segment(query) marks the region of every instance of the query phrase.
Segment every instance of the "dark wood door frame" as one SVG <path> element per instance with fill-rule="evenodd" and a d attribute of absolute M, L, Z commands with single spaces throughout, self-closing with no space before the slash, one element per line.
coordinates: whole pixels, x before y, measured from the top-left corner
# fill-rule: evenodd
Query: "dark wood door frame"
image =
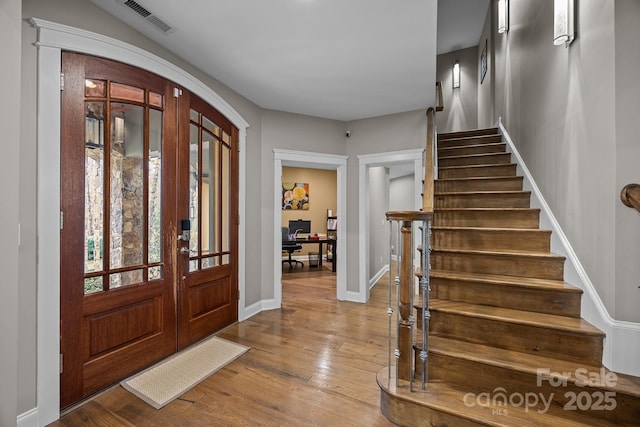
<path fill-rule="evenodd" d="M 73 163 L 84 164 L 85 139 L 79 129 L 85 129 L 85 103 L 77 101 L 85 97 L 85 77 L 125 82 L 142 87 L 152 86 L 153 91 L 164 94 L 164 117 L 178 117 L 178 99 L 173 97 L 175 84 L 143 70 L 106 60 L 78 54 L 63 53 L 63 71 L 65 75 L 65 86 L 62 96 L 61 133 L 61 211 L 66 219 L 60 233 L 61 281 L 60 285 L 61 307 L 61 353 L 65 356 L 61 377 L 61 407 L 66 406 L 176 351 L 178 344 L 177 315 L 180 297 L 179 292 L 178 261 L 176 237 L 178 233 L 177 219 L 178 203 L 168 202 L 178 200 L 177 189 L 177 161 L 178 130 L 176 121 L 163 120 L 163 175 L 168 178 L 162 191 L 162 216 L 164 221 L 162 244 L 164 256 L 162 266 L 164 280 L 88 295 L 84 294 L 84 207 L 84 168 L 67 166 Z M 119 308 L 126 307 L 122 315 L 115 317 L 127 339 L 121 342 L 114 342 L 113 327 L 104 322 L 105 318 L 117 312 Z M 234 221 L 234 260 L 230 265 L 234 278 L 230 284 L 237 295 L 237 222 Z M 236 322 L 238 306 L 234 297 L 230 312 Z M 181 341 L 182 347 L 204 336 L 195 338 L 190 334 L 181 334 L 193 339 Z M 232 128 L 237 145 L 238 129 Z M 235 191 L 234 206 L 237 213 L 237 191 Z M 237 166 L 233 176 L 237 187 Z M 234 160 L 237 165 L 237 149 Z"/>

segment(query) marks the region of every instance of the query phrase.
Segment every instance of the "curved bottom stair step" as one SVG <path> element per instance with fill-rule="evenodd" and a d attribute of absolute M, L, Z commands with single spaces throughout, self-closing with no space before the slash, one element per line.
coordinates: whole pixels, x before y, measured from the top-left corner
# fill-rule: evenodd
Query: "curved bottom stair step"
<path fill-rule="evenodd" d="M 576 397 L 592 399 L 592 405 L 581 404 L 574 409 L 595 418 L 616 422 L 622 425 L 632 425 L 634 421 L 640 420 L 640 378 L 614 373 L 604 368 L 585 365 L 579 362 L 569 361 L 529 354 L 439 337 L 432 335 L 429 339 L 429 381 L 442 382 L 475 393 L 489 393 L 502 389 L 507 396 L 512 394 L 529 395 L 536 394 L 540 397 L 538 410 L 549 404 L 558 409 L 573 409 Z M 422 371 L 421 363 L 417 362 L 416 367 L 418 378 Z M 416 345 L 416 358 L 419 353 L 420 343 Z"/>
<path fill-rule="evenodd" d="M 381 391 L 381 412 L 391 421 L 398 425 L 409 427 L 436 426 L 474 427 L 479 426 L 510 427 L 538 427 L 542 426 L 565 427 L 582 427 L 586 425 L 593 425 L 593 418 L 583 414 L 551 408 L 546 413 L 530 410 L 524 406 L 509 406 L 487 405 L 476 395 L 470 395 L 468 390 L 461 389 L 439 382 L 431 382 L 426 385 L 425 390 L 421 390 L 419 382 L 414 382 L 414 392 L 410 392 L 408 384 L 404 384 L 399 388 L 395 386 L 395 377 L 389 377 L 387 368 L 383 368 L 377 375 L 377 381 Z M 619 425 L 603 420 L 598 420 L 598 426 L 607 427 Z"/>

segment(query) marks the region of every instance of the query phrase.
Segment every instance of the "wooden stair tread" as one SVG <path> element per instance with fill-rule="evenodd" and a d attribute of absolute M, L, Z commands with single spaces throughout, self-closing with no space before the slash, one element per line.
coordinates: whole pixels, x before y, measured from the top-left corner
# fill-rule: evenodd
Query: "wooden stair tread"
<path fill-rule="evenodd" d="M 441 182 L 447 182 L 474 181 L 479 181 L 484 180 L 482 181 L 495 180 L 523 180 L 523 176 L 506 176 L 486 177 L 477 177 L 455 178 L 440 178 L 436 180 L 436 182 L 440 181 Z"/>
<path fill-rule="evenodd" d="M 429 337 L 429 351 L 451 357 L 466 359 L 484 364 L 536 375 L 539 368 L 548 368 L 554 373 L 570 373 L 570 376 L 562 376 L 570 382 L 575 383 L 577 379 L 575 373 L 583 373 L 579 369 L 588 369 L 584 374 L 593 373 L 601 374 L 599 368 L 592 366 L 586 366 L 582 363 L 575 361 L 564 360 L 546 356 L 524 353 L 517 351 L 479 344 L 434 335 Z M 615 373 L 618 378 L 615 385 L 608 384 L 596 385 L 598 389 L 607 390 L 640 398 L 640 378 L 627 376 Z M 421 342 L 416 342 L 416 348 L 421 348 Z M 605 374 L 613 372 L 603 367 Z"/>
<path fill-rule="evenodd" d="M 455 417 L 463 419 L 470 424 L 498 427 L 518 426 L 523 427 L 538 427 L 543 426 L 566 427 L 582 427 L 593 423 L 593 418 L 576 412 L 558 411 L 553 408 L 548 413 L 540 414 L 533 410 L 527 410 L 523 407 L 508 407 L 508 416 L 500 416 L 493 413 L 491 408 L 478 405 L 463 405 L 464 399 L 469 390 L 462 390 L 442 382 L 430 382 L 425 385 L 425 390 L 421 390 L 419 381 L 414 381 L 414 392 L 409 391 L 408 386 L 397 388 L 395 384 L 395 377 L 389 378 L 387 367 L 377 373 L 377 382 L 382 391 L 394 400 L 393 404 L 400 405 L 400 410 L 411 410 L 406 408 L 407 404 L 425 407 Z M 405 420 L 408 425 L 426 425 L 422 419 Z M 598 425 L 603 427 L 616 426 L 616 424 L 598 418 Z M 391 418 L 391 421 L 401 422 L 404 420 Z M 387 405 L 383 398 L 383 413 Z M 436 424 L 440 425 L 457 425 L 455 424 Z"/>
<path fill-rule="evenodd" d="M 582 289 L 563 281 L 526 277 L 522 277 L 498 275 L 475 273 L 458 272 L 442 270 L 432 270 L 429 276 L 437 278 L 454 279 L 475 282 L 507 286 L 516 286 L 534 289 L 551 289 L 571 293 L 583 293 Z"/>
<path fill-rule="evenodd" d="M 493 142 L 489 143 L 486 143 L 472 144 L 461 146 L 439 147 L 438 148 L 438 152 L 445 152 L 448 150 L 454 150 L 462 148 L 470 148 L 485 147 L 489 146 L 502 147 L 506 147 L 506 143 L 502 142 Z"/>
<path fill-rule="evenodd" d="M 438 133 L 438 139 L 439 141 L 451 139 L 455 139 L 474 138 L 485 136 L 502 136 L 499 132 L 498 128 L 483 128 L 479 129 L 441 133 Z"/>
<path fill-rule="evenodd" d="M 494 163 L 490 164 L 467 165 L 448 166 L 444 166 L 437 168 L 440 170 L 464 169 L 484 168 L 491 167 L 517 166 L 516 165 L 515 163 L 514 163 Z"/>
<path fill-rule="evenodd" d="M 454 301 L 442 300 L 434 298 L 430 300 L 430 309 L 433 311 L 438 311 L 461 314 L 473 317 L 479 317 L 492 320 L 521 324 L 536 327 L 560 330 L 599 337 L 605 337 L 604 333 L 583 319 L 579 318 L 569 317 L 526 311 L 483 305 L 472 304 Z M 419 307 L 418 301 L 415 305 Z"/>
<path fill-rule="evenodd" d="M 517 250 L 499 251 L 476 250 L 462 249 L 442 249 L 432 248 L 432 252 L 449 253 L 474 254 L 479 255 L 491 255 L 497 257 L 510 257 L 535 258 L 565 260 L 566 257 L 549 252 L 518 251 Z"/>
<path fill-rule="evenodd" d="M 461 226 L 489 227 L 493 226 L 518 228 L 539 229 L 539 223 L 540 209 L 536 208 L 526 207 L 513 208 L 481 207 L 442 207 L 436 206 L 434 209 L 434 224 L 442 225 Z"/>
<path fill-rule="evenodd" d="M 434 211 L 450 212 L 461 211 L 493 212 L 516 211 L 516 212 L 529 211 L 540 212 L 540 208 L 434 208 Z"/>
<path fill-rule="evenodd" d="M 438 158 L 439 160 L 465 158 L 465 159 L 469 158 L 473 159 L 474 158 L 480 159 L 485 157 L 500 156 L 510 156 L 512 153 L 502 152 L 496 152 L 494 153 L 484 153 L 468 154 L 448 156 L 440 155 L 439 153 Z"/>
<path fill-rule="evenodd" d="M 513 232 L 519 232 L 519 231 L 531 233 L 549 234 L 553 231 L 546 229 L 537 229 L 521 228 L 487 227 L 469 227 L 447 226 L 431 226 L 432 230 L 457 230 L 478 231 L 493 232 L 491 231 L 500 232 L 504 231 Z"/>
<path fill-rule="evenodd" d="M 506 191 L 499 190 L 495 191 L 470 191 L 464 192 L 460 191 L 452 192 L 438 192 L 434 193 L 434 197 L 437 196 L 465 195 L 506 195 L 504 196 L 516 194 L 519 195 L 526 194 L 530 195 L 532 191 L 516 190 L 508 190 Z"/>
<path fill-rule="evenodd" d="M 506 175 L 504 176 L 476 176 L 462 177 L 442 178 L 434 181 L 434 187 L 435 191 L 444 191 L 441 189 L 461 188 L 465 191 L 510 190 L 523 190 L 523 177 L 512 175 Z"/>

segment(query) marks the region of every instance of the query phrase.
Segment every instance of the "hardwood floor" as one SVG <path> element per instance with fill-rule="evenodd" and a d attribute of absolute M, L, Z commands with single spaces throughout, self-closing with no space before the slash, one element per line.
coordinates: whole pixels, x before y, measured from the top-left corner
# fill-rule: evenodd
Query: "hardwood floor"
<path fill-rule="evenodd" d="M 251 347 L 250 351 L 162 409 L 156 410 L 119 386 L 115 386 L 67 413 L 52 426 L 287 426 L 311 425 L 322 426 L 393 426 L 380 412 L 380 391 L 376 381 L 376 373 L 388 364 L 387 345 L 386 286 L 380 284 L 372 289 L 370 302 L 366 304 L 336 301 L 336 278 L 326 266 L 319 272 L 306 267 L 294 269 L 283 268 L 283 309 L 262 312 L 243 322 L 230 326 L 216 335 Z"/>

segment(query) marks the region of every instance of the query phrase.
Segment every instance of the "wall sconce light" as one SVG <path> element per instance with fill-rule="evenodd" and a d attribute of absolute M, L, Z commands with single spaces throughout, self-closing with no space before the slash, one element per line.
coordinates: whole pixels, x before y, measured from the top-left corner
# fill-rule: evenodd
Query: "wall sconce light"
<path fill-rule="evenodd" d="M 460 88 L 460 65 L 458 60 L 456 60 L 453 66 L 453 88 Z"/>
<path fill-rule="evenodd" d="M 574 0 L 554 0 L 554 45 L 560 45 L 564 44 L 567 48 L 574 39 Z"/>
<path fill-rule="evenodd" d="M 509 22 L 509 7 L 508 0 L 498 0 L 498 33 L 501 34 L 508 32 Z"/>

